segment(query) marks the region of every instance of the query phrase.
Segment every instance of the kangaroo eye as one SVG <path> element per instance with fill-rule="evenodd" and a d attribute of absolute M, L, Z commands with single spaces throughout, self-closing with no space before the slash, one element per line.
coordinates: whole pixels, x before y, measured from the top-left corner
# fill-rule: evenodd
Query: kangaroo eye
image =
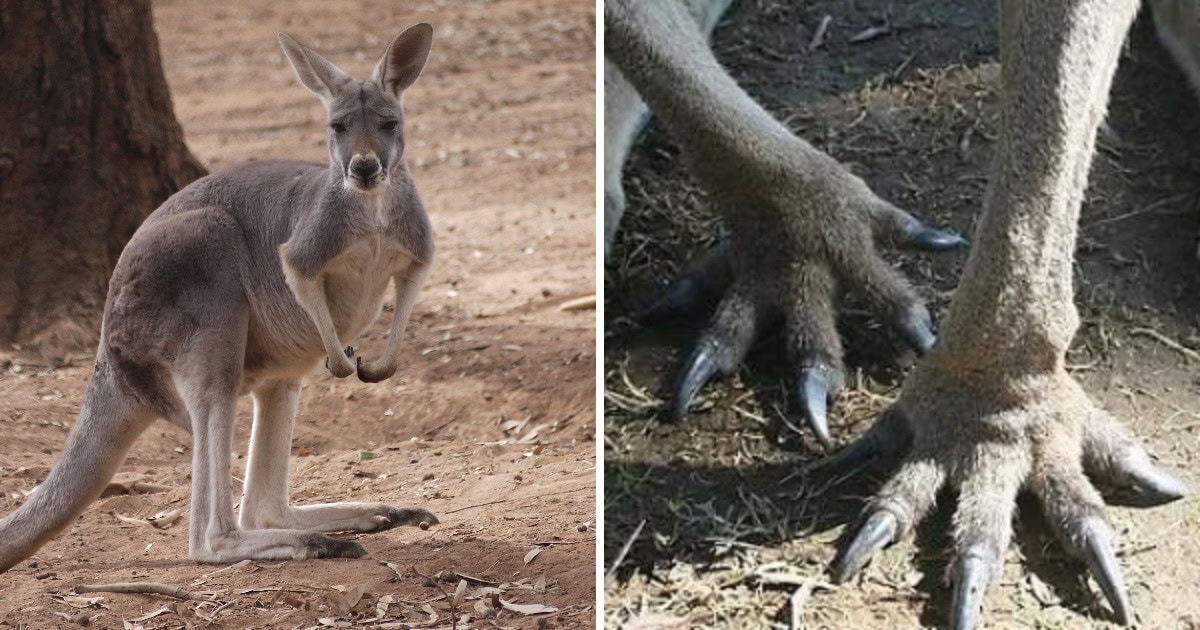
<path fill-rule="evenodd" d="M 391 131 L 396 129 L 398 122 L 394 120 L 385 122 L 380 125 L 380 129 L 386 131 Z"/>
<path fill-rule="evenodd" d="M 338 123 L 331 123 L 330 126 L 332 130 L 336 133 L 343 133 L 347 130 L 344 124 Z"/>

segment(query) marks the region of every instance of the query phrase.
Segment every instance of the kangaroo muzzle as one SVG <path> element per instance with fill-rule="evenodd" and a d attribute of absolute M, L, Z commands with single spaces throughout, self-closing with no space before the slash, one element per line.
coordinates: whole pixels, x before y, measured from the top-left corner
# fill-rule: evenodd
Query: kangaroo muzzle
<path fill-rule="evenodd" d="M 353 185 L 362 189 L 369 189 L 382 180 L 383 170 L 379 160 L 372 155 L 366 155 L 358 154 L 351 159 L 348 170 L 348 177 Z"/>

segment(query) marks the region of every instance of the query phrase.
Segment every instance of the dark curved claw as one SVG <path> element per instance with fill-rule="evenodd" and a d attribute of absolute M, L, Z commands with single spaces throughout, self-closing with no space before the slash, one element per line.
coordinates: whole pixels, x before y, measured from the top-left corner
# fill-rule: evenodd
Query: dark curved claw
<path fill-rule="evenodd" d="M 795 400 L 803 413 L 806 423 L 826 450 L 832 449 L 833 445 L 828 426 L 828 398 L 831 393 L 829 380 L 826 375 L 829 368 L 822 366 L 801 369 L 795 388 Z"/>
<path fill-rule="evenodd" d="M 968 242 L 966 238 L 953 231 L 936 229 L 919 222 L 909 226 L 905 234 L 904 245 L 915 248 L 935 252 L 941 252 L 953 250 L 966 246 Z"/>
<path fill-rule="evenodd" d="M 706 334 L 700 338 L 685 362 L 676 382 L 673 399 L 668 410 L 668 417 L 672 420 L 680 420 L 687 416 L 690 405 L 698 392 L 714 375 L 731 369 L 730 363 L 731 347 L 718 339 Z"/>
<path fill-rule="evenodd" d="M 1126 464 L 1122 469 L 1127 476 L 1129 481 L 1134 487 L 1134 504 L 1140 507 L 1151 507 L 1171 502 L 1183 498 L 1187 493 L 1187 488 L 1182 482 L 1151 462 L 1147 459 L 1141 458 L 1139 460 Z"/>
<path fill-rule="evenodd" d="M 1085 561 L 1113 610 L 1117 622 L 1127 626 L 1131 624 L 1134 616 L 1128 600 L 1127 592 L 1119 565 L 1113 549 L 1111 531 L 1100 517 L 1090 516 L 1083 519 L 1078 528 L 1079 534 L 1079 549 L 1075 550 Z"/>
<path fill-rule="evenodd" d="M 668 283 L 661 293 L 649 299 L 634 299 L 634 319 L 645 325 L 652 325 L 675 319 L 707 314 L 733 281 L 733 273 L 728 242 L 723 242 Z"/>
<path fill-rule="evenodd" d="M 950 628 L 954 630 L 972 630 L 976 625 L 981 612 L 983 601 L 987 588 L 996 572 L 998 559 L 995 554 L 981 545 L 972 545 L 957 556 L 953 569 L 954 581 L 954 591 L 951 610 Z"/>
<path fill-rule="evenodd" d="M 915 303 L 902 310 L 896 317 L 895 326 L 907 343 L 919 354 L 923 356 L 929 352 L 937 341 L 933 333 L 932 318 L 925 306 L 919 303 Z"/>
<path fill-rule="evenodd" d="M 859 572 L 876 552 L 894 541 L 899 527 L 897 517 L 886 509 L 876 509 L 865 521 L 847 547 L 835 562 L 832 572 L 833 582 L 841 584 Z"/>

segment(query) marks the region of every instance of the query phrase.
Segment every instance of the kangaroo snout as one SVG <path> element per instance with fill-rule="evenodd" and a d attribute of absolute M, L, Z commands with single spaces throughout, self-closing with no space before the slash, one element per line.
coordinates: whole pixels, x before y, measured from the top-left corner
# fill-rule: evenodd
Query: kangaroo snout
<path fill-rule="evenodd" d="M 359 187 L 368 188 L 374 185 L 379 180 L 382 173 L 382 167 L 378 159 L 372 155 L 364 155 L 360 154 L 354 156 L 351 160 L 349 166 L 348 173 L 354 184 Z"/>

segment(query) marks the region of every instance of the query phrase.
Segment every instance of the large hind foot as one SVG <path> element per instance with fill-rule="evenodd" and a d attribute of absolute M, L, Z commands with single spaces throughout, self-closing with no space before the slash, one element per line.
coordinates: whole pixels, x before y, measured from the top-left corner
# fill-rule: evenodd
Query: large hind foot
<path fill-rule="evenodd" d="M 679 373 L 668 413 L 673 420 L 686 416 L 692 400 L 709 380 L 732 373 L 762 329 L 775 320 L 785 324 L 792 396 L 808 426 L 824 447 L 832 445 L 827 422 L 827 402 L 843 384 L 843 352 L 836 326 L 836 307 L 845 291 L 860 296 L 919 353 L 927 352 L 935 342 L 930 315 L 907 281 L 878 255 L 877 244 L 887 244 L 942 252 L 964 246 L 965 240 L 955 234 L 930 227 L 873 194 L 863 182 L 826 157 L 824 177 L 784 179 L 767 190 L 757 187 L 725 193 L 747 214 L 730 225 L 733 238 L 708 254 L 653 298 L 641 300 L 636 308 L 639 319 L 648 324 L 704 312 L 716 305 L 710 322 L 694 344 Z M 747 171 L 771 169 L 771 163 L 745 164 Z"/>
<path fill-rule="evenodd" d="M 830 463 L 837 467 L 910 447 L 898 471 L 867 504 L 860 527 L 833 563 L 833 580 L 841 583 L 860 571 L 875 553 L 907 533 L 927 514 L 941 488 L 948 483 L 960 493 L 953 525 L 955 556 L 948 571 L 955 587 L 949 627 L 968 630 L 976 625 L 987 586 L 999 574 L 1011 536 L 1011 523 L 1018 491 L 1026 488 L 1040 501 L 1047 523 L 1067 552 L 1087 565 L 1112 608 L 1114 621 L 1128 626 L 1134 617 L 1113 546 L 1113 533 L 1104 520 L 1104 502 L 1088 478 L 1096 479 L 1130 495 L 1136 505 L 1153 506 L 1180 499 L 1186 491 L 1179 481 L 1152 463 L 1146 452 L 1117 421 L 1096 407 L 1065 371 L 982 388 L 922 367 L 915 372 L 900 399 L 861 440 L 849 446 Z"/>
<path fill-rule="evenodd" d="M 429 511 L 419 508 L 398 508 L 376 503 L 352 503 L 346 502 L 287 507 L 277 510 L 253 506 L 244 511 L 240 519 L 240 526 L 244 529 L 293 529 L 320 532 L 354 531 L 359 532 L 378 532 L 402 526 L 410 526 L 426 528 L 439 523 L 439 519 Z"/>

